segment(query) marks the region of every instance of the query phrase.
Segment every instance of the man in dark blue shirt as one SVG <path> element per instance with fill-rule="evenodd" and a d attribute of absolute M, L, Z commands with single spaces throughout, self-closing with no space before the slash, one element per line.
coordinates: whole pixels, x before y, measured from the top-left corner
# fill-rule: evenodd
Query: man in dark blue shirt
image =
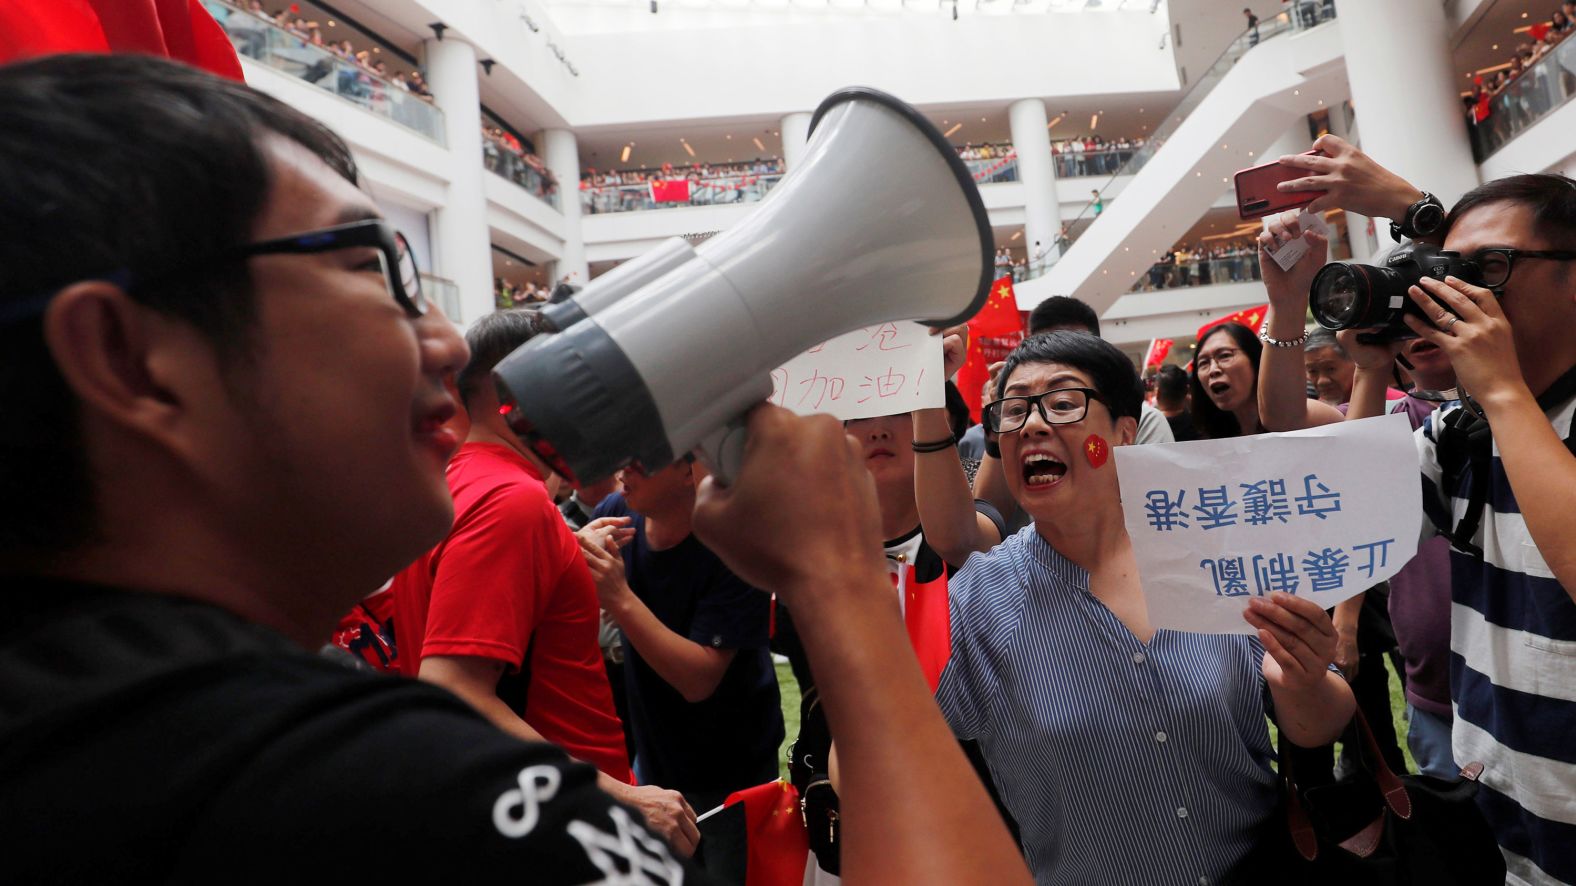
<path fill-rule="evenodd" d="M 777 684 L 768 648 L 771 598 L 740 580 L 690 532 L 696 496 L 695 468 L 685 460 L 648 476 L 633 468 L 624 472 L 624 493 L 612 495 L 597 508 L 595 517 L 623 518 L 625 533 L 612 526 L 582 534 L 582 548 L 597 584 L 601 605 L 620 627 L 626 650 L 625 678 L 639 781 L 666 785 L 683 793 L 695 809 L 710 809 L 732 792 L 768 782 L 777 776 L 776 752 L 784 736 Z M 731 829 L 704 830 L 697 857 L 707 869 L 740 882 L 744 875 L 744 846 Z M 618 558 L 618 538 L 629 539 Z"/>

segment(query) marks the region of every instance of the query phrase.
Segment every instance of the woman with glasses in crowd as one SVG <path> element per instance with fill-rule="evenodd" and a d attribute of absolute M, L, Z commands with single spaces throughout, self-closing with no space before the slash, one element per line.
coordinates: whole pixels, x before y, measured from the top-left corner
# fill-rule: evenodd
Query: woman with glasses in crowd
<path fill-rule="evenodd" d="M 1190 379 L 1192 416 L 1196 428 L 1203 437 L 1216 439 L 1263 433 L 1258 414 L 1257 384 L 1262 345 L 1253 331 L 1239 323 L 1225 323 L 1211 329 L 1198 343 Z"/>
<path fill-rule="evenodd" d="M 1057 332 L 1031 337 L 1007 358 L 984 421 L 997 435 L 1011 495 L 1035 522 L 984 555 L 973 556 L 950 584 L 951 654 L 936 699 L 958 738 L 978 740 L 1005 805 L 1020 825 L 1023 848 L 1037 882 L 1192 883 L 1242 876 L 1276 806 L 1276 780 L 1265 716 L 1272 709 L 1287 740 L 1309 746 L 1332 741 L 1354 710 L 1351 690 L 1330 667 L 1336 634 L 1323 610 L 1306 599 L 1281 594 L 1252 599 L 1243 615 L 1253 633 L 1204 635 L 1152 627 L 1130 537 L 1126 532 L 1112 447 L 1134 442 L 1142 397 L 1140 383 L 1129 359 L 1111 344 L 1088 334 Z"/>

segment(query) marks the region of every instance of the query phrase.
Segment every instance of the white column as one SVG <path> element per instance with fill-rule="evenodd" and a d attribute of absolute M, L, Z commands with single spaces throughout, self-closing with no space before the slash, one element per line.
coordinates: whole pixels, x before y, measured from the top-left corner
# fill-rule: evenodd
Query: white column
<path fill-rule="evenodd" d="M 445 112 L 446 142 L 452 158 L 450 181 L 446 203 L 434 213 L 433 237 L 434 272 L 457 283 L 461 316 L 450 319 L 466 328 L 494 309 L 493 280 L 483 175 L 477 57 L 473 46 L 452 37 L 446 40 L 429 40 L 424 43 L 427 78 L 437 105 Z"/>
<path fill-rule="evenodd" d="M 782 117 L 779 129 L 781 136 L 785 171 L 793 169 L 797 164 L 807 143 L 812 114 L 804 112 L 795 112 Z"/>
<path fill-rule="evenodd" d="M 1370 218 L 1351 211 L 1344 211 L 1344 217 L 1349 245 L 1353 260 L 1367 262 L 1372 258 L 1374 251 L 1374 244 L 1367 231 Z M 1337 106 L 1330 109 L 1330 133 L 1354 145 L 1360 145 L 1360 139 L 1355 120 L 1348 124 L 1346 107 Z"/>
<path fill-rule="evenodd" d="M 561 129 L 549 129 L 541 132 L 538 138 L 544 161 L 559 183 L 560 206 L 565 222 L 564 251 L 558 262 L 555 283 L 565 279 L 574 286 L 583 287 L 590 281 L 581 226 L 581 207 L 578 187 L 580 176 L 577 139 L 572 131 Z"/>
<path fill-rule="evenodd" d="M 1009 107 L 1009 126 L 1017 162 L 1019 179 L 1023 183 L 1025 199 L 1025 239 L 1030 262 L 1034 262 L 1035 253 L 1043 250 L 1046 262 L 1060 255 L 1057 243 L 1061 220 L 1046 108 L 1041 98 L 1019 100 Z"/>
<path fill-rule="evenodd" d="M 1422 189 L 1436 194 L 1447 208 L 1479 183 L 1457 91 L 1460 77 L 1452 63 L 1448 39 L 1450 33 L 1443 7 L 1437 0 L 1336 0 L 1352 102 L 1362 119 L 1363 149 L 1368 155 Z M 1375 233 L 1382 249 L 1391 243 L 1386 224 L 1378 224 Z"/>

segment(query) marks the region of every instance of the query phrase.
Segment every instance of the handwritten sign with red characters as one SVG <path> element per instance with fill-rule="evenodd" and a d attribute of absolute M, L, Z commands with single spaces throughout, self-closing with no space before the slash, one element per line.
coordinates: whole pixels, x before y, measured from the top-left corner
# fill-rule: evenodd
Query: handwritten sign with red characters
<path fill-rule="evenodd" d="M 943 406 L 945 401 L 941 337 L 929 334 L 929 328 L 909 320 L 862 328 L 818 345 L 773 372 L 774 389 L 771 402 L 800 414 L 829 413 L 844 420 L 890 415 Z"/>

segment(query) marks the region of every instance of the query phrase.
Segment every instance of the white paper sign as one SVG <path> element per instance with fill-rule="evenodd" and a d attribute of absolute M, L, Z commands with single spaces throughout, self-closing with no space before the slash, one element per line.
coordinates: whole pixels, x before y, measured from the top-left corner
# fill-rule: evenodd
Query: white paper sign
<path fill-rule="evenodd" d="M 1205 633 L 1252 633 L 1241 614 L 1250 598 L 1279 590 L 1305 597 L 1327 609 L 1395 574 L 1415 554 L 1423 515 L 1416 450 L 1408 417 L 1396 414 L 1293 432 L 1171 444 L 1116 447 L 1115 453 L 1127 529 L 1133 544 L 1153 626 Z"/>
<path fill-rule="evenodd" d="M 931 335 L 929 328 L 910 320 L 859 329 L 817 346 L 772 372 L 774 387 L 771 402 L 800 414 L 829 413 L 843 420 L 884 416 L 944 406 L 945 398 L 941 336 Z"/>

